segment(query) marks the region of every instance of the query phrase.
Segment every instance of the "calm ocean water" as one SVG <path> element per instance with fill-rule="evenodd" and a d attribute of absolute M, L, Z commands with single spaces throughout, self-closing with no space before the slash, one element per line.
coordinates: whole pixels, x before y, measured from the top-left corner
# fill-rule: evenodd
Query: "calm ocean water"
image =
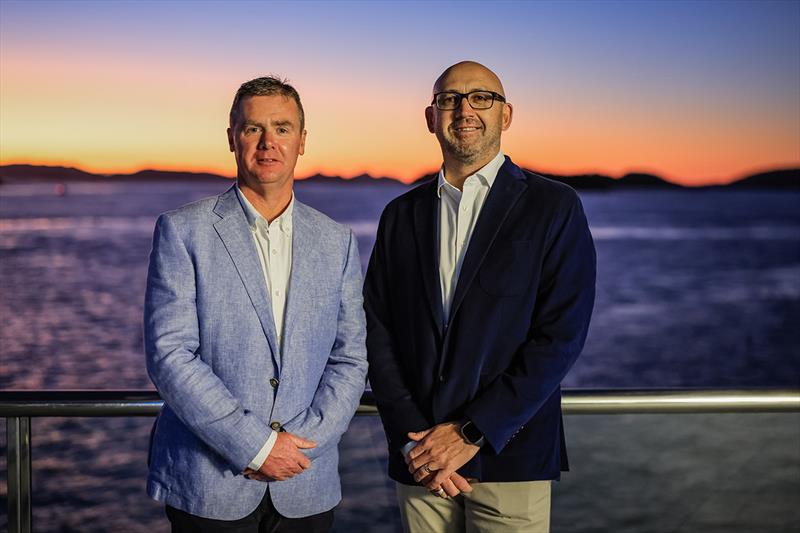
<path fill-rule="evenodd" d="M 800 387 L 800 194 L 791 192 L 645 191 L 581 192 L 598 251 L 598 296 L 586 349 L 564 384 L 571 387 Z M 52 184 L 0 185 L 0 388 L 151 388 L 143 365 L 141 315 L 147 260 L 155 217 L 161 212 L 226 189 L 227 183 L 69 184 L 66 196 L 55 196 Z M 38 419 L 34 421 L 34 516 L 37 531 L 162 531 L 165 526 L 160 507 L 144 496 L 144 451 L 150 419 Z M 342 444 L 345 497 L 337 518 L 338 531 L 380 531 L 362 524 L 382 521 L 386 531 L 394 531 L 391 497 L 382 471 L 383 437 L 376 419 L 357 419 Z M 403 186 L 320 185 L 298 183 L 296 197 L 355 229 L 364 266 L 367 262 L 379 214 L 387 201 L 407 189 Z M 5 523 L 5 484 L 0 487 L 0 529 Z M 370 512 L 363 511 L 363 491 L 371 491 Z"/>

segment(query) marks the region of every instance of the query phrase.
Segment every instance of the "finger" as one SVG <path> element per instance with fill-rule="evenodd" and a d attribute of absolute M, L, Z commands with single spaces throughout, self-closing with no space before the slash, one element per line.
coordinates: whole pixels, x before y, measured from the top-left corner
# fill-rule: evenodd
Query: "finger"
<path fill-rule="evenodd" d="M 444 470 L 435 471 L 435 475 L 431 476 L 429 481 L 425 484 L 426 488 L 433 489 L 440 487 L 445 480 L 449 479 L 452 472 L 447 472 Z"/>
<path fill-rule="evenodd" d="M 418 441 L 423 439 L 431 430 L 432 429 L 428 429 L 418 432 L 410 432 L 407 434 L 410 439 L 414 441 Z"/>
<path fill-rule="evenodd" d="M 408 468 L 409 472 L 413 474 L 415 472 L 420 469 L 425 465 L 430 463 L 430 459 L 425 455 L 413 460 L 408 464 Z"/>
<path fill-rule="evenodd" d="M 430 475 L 434 474 L 438 469 L 433 461 L 428 461 L 420 466 L 414 473 L 415 475 L 418 474 L 421 479 Z"/>
<path fill-rule="evenodd" d="M 298 460 L 298 464 L 300 465 L 303 470 L 310 468 L 311 464 L 311 461 L 305 456 L 301 454 L 301 456 Z"/>
<path fill-rule="evenodd" d="M 448 496 L 453 497 L 457 496 L 460 492 L 458 488 L 454 484 L 451 480 L 448 479 L 443 482 L 441 486 L 445 491 Z"/>
<path fill-rule="evenodd" d="M 473 489 L 469 482 L 463 477 L 457 473 L 453 473 L 450 478 L 450 480 L 460 492 L 467 493 L 471 492 Z"/>
<path fill-rule="evenodd" d="M 424 453 L 427 452 L 427 449 L 420 445 L 417 445 L 409 451 L 408 456 L 408 460 L 412 460 L 418 457 Z"/>
<path fill-rule="evenodd" d="M 434 470 L 428 471 L 423 467 L 413 472 L 413 476 L 416 482 L 421 483 L 425 479 L 432 476 L 435 472 Z"/>
<path fill-rule="evenodd" d="M 433 475 L 428 475 L 428 476 L 421 479 L 418 483 L 422 486 L 427 488 L 429 483 L 433 479 Z"/>
<path fill-rule="evenodd" d="M 294 444 L 299 448 L 307 449 L 316 447 L 316 443 L 311 440 L 305 439 L 296 435 L 289 433 L 289 437 Z"/>
<path fill-rule="evenodd" d="M 435 496 L 445 499 L 447 499 L 447 496 L 446 491 L 439 486 L 435 487 L 437 488 L 428 488 L 429 492 L 430 492 Z"/>
<path fill-rule="evenodd" d="M 416 470 L 432 460 L 430 456 L 430 452 L 427 450 L 423 450 L 413 456 L 409 453 L 409 461 L 408 463 L 410 471 L 412 472 Z M 413 467 L 413 470 L 410 469 Z"/>

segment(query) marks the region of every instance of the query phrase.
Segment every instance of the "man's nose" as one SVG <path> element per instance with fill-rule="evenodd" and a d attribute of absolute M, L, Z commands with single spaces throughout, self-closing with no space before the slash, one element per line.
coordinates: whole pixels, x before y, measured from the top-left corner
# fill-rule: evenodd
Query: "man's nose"
<path fill-rule="evenodd" d="M 469 103 L 467 96 L 462 97 L 458 107 L 455 110 L 455 117 L 467 116 L 471 116 L 475 115 L 474 110 Z"/>
<path fill-rule="evenodd" d="M 266 150 L 274 146 L 274 133 L 267 129 L 264 129 L 260 138 L 259 141 L 258 149 L 262 150 Z"/>

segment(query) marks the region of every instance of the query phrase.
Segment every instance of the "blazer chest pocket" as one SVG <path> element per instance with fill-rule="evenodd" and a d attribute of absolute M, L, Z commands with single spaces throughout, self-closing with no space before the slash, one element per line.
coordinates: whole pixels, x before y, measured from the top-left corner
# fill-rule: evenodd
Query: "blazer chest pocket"
<path fill-rule="evenodd" d="M 479 281 L 482 288 L 489 294 L 500 296 L 511 296 L 521 294 L 530 286 L 537 271 L 533 259 L 534 252 L 533 247 L 533 241 L 513 241 L 507 244 L 491 248 L 479 272 Z"/>

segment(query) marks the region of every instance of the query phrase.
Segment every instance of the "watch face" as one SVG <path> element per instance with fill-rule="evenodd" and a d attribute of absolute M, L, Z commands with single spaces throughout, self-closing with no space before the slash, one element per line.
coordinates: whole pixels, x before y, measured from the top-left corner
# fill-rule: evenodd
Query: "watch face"
<path fill-rule="evenodd" d="M 461 431 L 462 434 L 467 441 L 473 444 L 477 444 L 477 443 L 483 436 L 479 429 L 471 422 L 467 422 L 462 426 Z"/>

